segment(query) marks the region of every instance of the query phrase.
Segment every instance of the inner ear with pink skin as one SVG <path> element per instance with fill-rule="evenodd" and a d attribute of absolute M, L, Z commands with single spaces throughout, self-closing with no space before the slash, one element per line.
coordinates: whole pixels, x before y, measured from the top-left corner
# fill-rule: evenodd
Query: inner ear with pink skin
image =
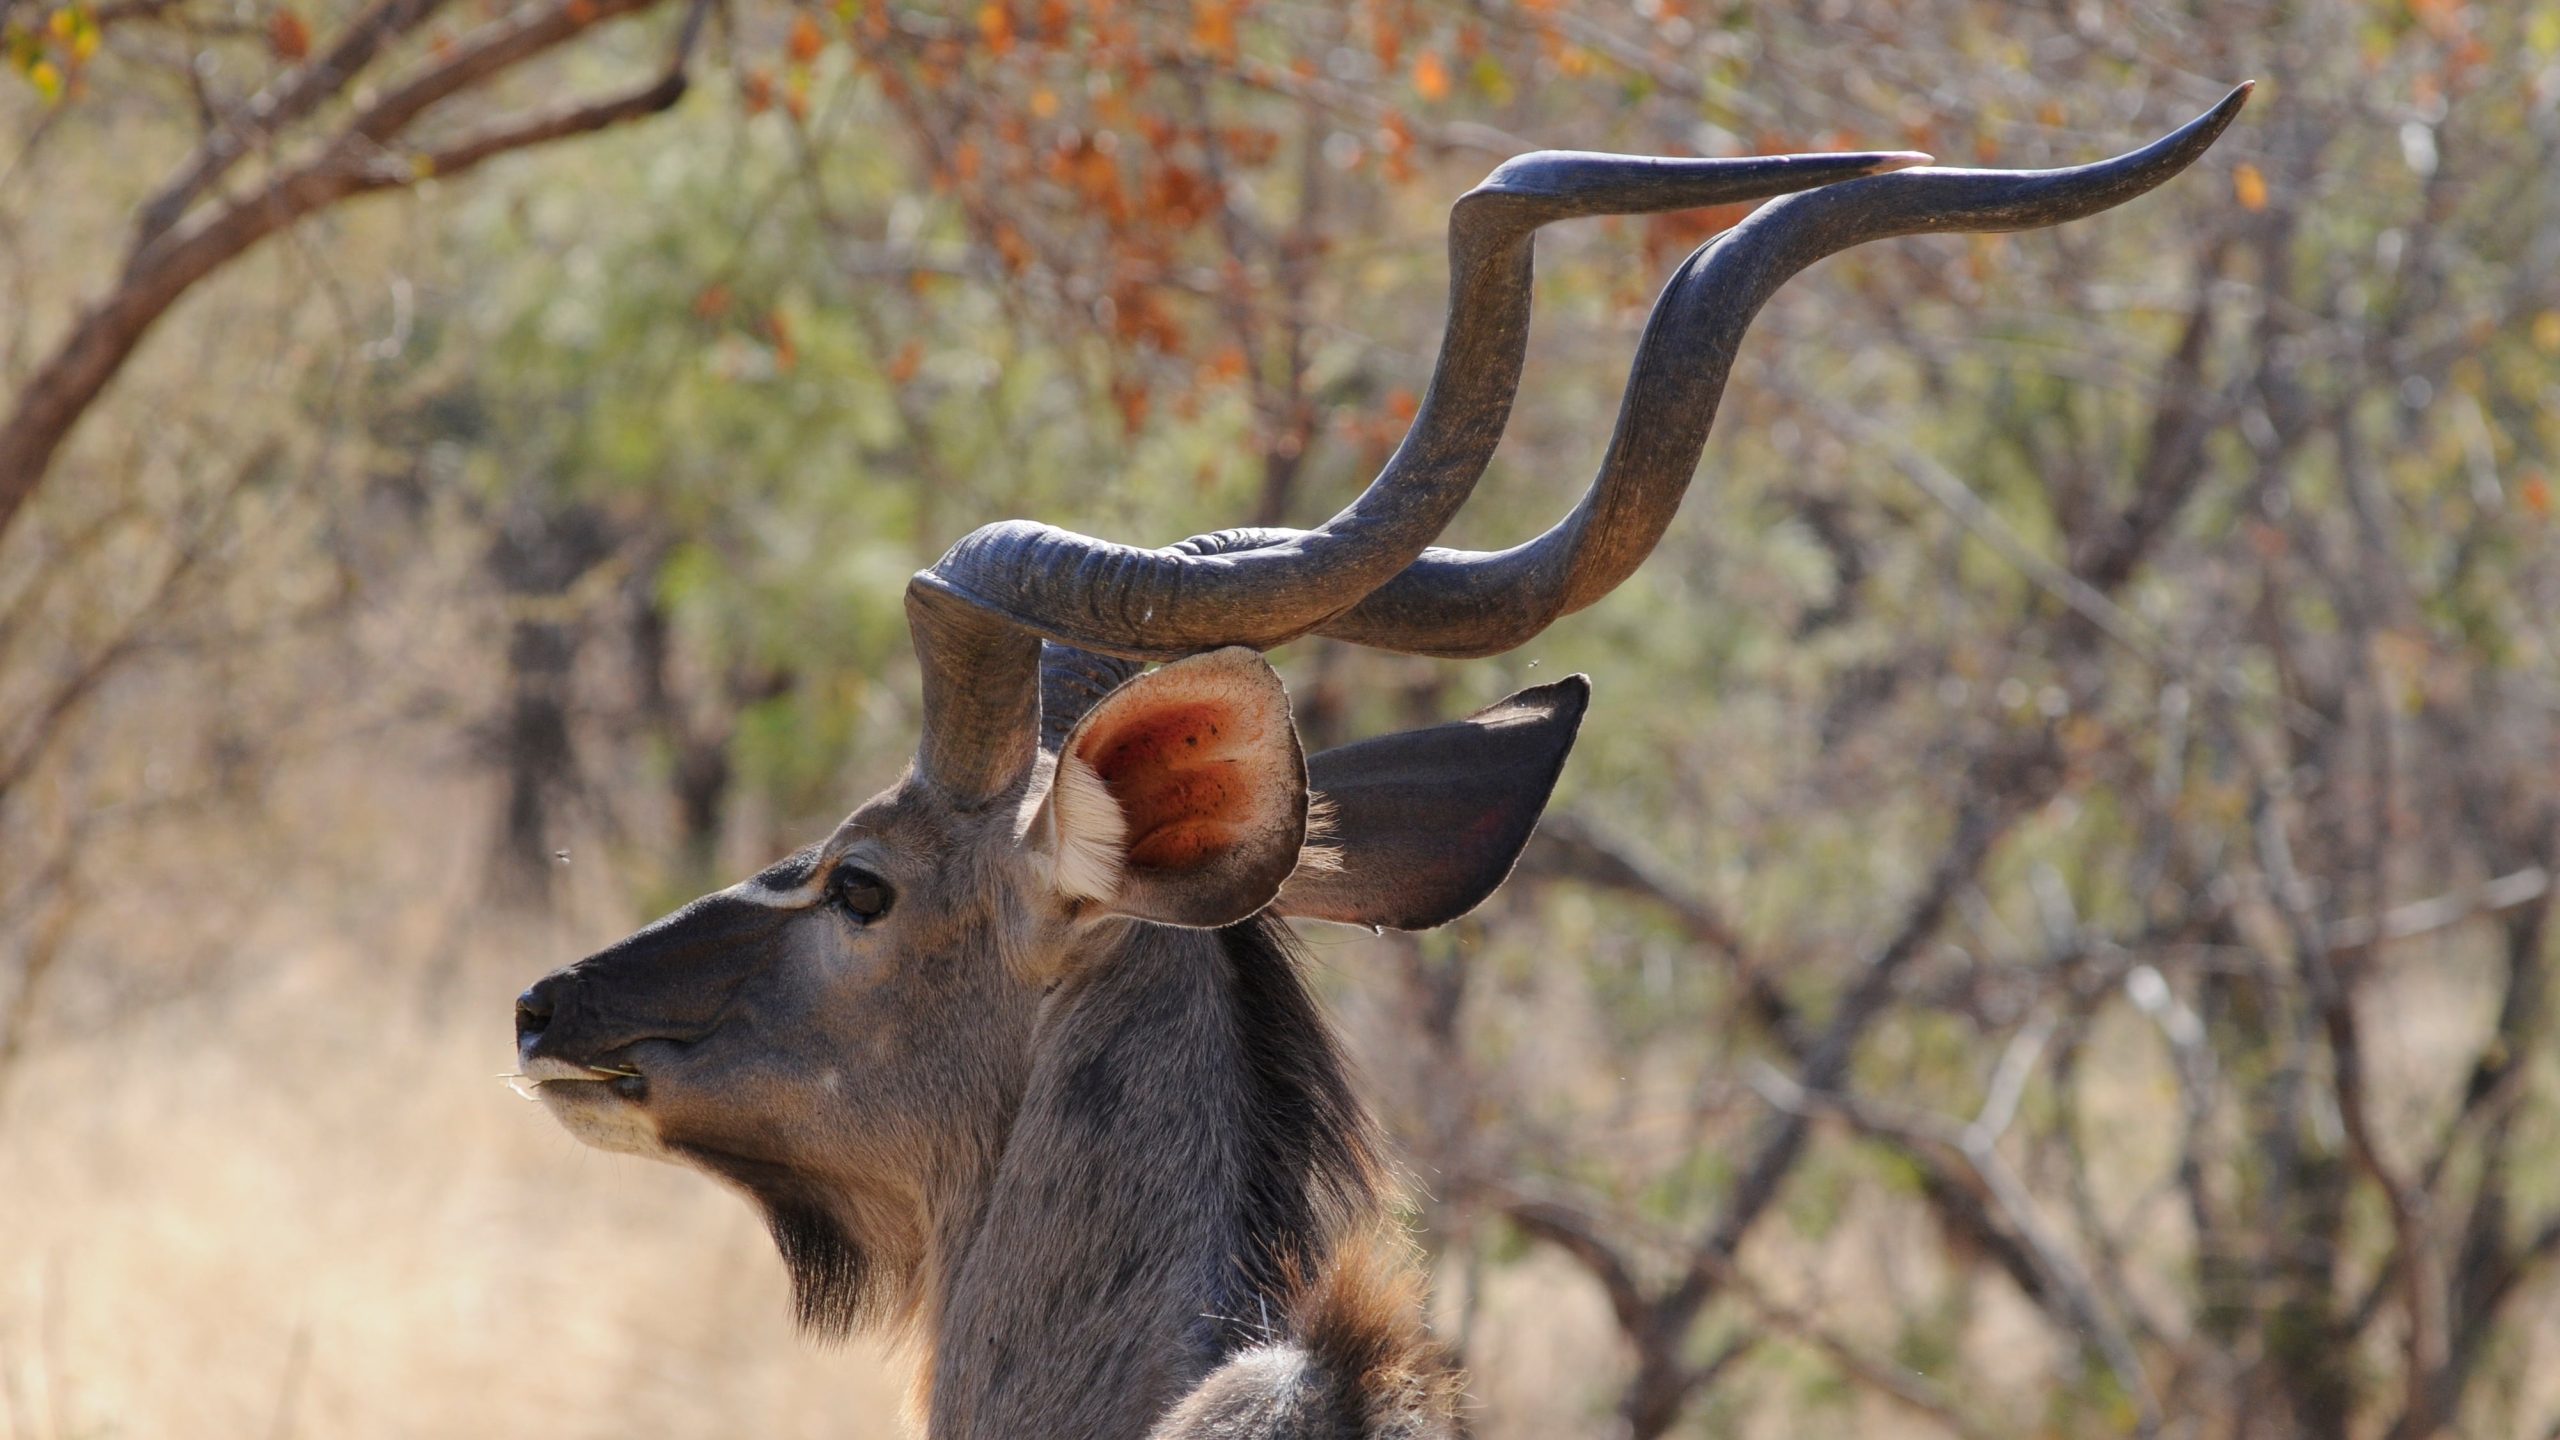
<path fill-rule="evenodd" d="M 1126 828 L 1125 863 L 1143 871 L 1189 871 L 1211 860 L 1247 835 L 1258 816 L 1252 782 L 1258 763 L 1250 751 L 1250 734 L 1263 728 L 1224 700 L 1157 705 L 1085 737 L 1073 754 L 1091 769 L 1118 803 Z"/>
<path fill-rule="evenodd" d="M 1087 712 L 1062 741 L 1054 780 L 1032 823 L 1029 841 L 1048 861 L 1059 893 L 1115 913 L 1166 924 L 1211 928 L 1245 919 L 1269 904 L 1297 864 L 1306 838 L 1308 773 L 1281 680 L 1255 650 L 1232 646 L 1174 662 L 1124 682 Z"/>

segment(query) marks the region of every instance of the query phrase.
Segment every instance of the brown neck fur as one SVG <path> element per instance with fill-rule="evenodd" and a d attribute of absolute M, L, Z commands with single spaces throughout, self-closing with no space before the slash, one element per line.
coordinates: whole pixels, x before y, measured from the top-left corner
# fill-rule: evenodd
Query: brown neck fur
<path fill-rule="evenodd" d="M 1376 1217 L 1383 1187 L 1372 1123 L 1354 1096 L 1337 1046 L 1299 974 L 1294 940 L 1278 921 L 1253 921 L 1215 933 L 1132 924 L 1048 997 L 1020 1111 L 982 1202 L 960 1206 L 975 1222 L 936 1245 L 931 1432 L 936 1440 L 1040 1434 L 1087 1440 L 1139 1436 L 1222 1359 L 1280 1329 L 1291 1275 L 1315 1273 L 1345 1232 Z"/>

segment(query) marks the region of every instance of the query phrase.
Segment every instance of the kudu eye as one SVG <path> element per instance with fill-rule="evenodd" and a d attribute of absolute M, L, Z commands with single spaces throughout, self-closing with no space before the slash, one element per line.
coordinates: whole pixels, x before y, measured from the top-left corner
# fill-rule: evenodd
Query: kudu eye
<path fill-rule="evenodd" d="M 830 889 L 834 900 L 857 919 L 867 924 L 880 918 L 890 907 L 893 897 L 890 887 L 877 875 L 857 867 L 839 865 L 830 878 Z"/>

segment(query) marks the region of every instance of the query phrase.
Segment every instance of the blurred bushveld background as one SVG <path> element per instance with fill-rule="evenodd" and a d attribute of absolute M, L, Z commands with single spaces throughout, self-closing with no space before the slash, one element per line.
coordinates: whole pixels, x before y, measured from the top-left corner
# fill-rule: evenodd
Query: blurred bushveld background
<path fill-rule="evenodd" d="M 2560 812 L 2560 10 L 2542 2 L 1301 0 L 0 0 L 0 1437 L 894 1435 L 905 1362 L 792 1337 L 778 1267 L 748 1207 L 695 1176 L 582 1149 L 501 1087 L 515 990 L 671 905 L 804 843 L 897 772 L 917 730 L 902 581 L 975 524 L 1021 514 L 1146 544 L 1241 522 L 1315 523 L 1366 483 L 1412 413 L 1441 321 L 1444 207 L 1504 156 L 1542 146 L 1689 154 L 1916 146 L 1950 162 L 2039 167 L 2129 149 L 2255 76 L 2257 99 L 2198 169 L 2131 207 L 2051 233 L 1891 242 L 1827 262 L 1783 291 L 1756 328 L 1684 518 L 1634 582 L 1516 655 L 1457 665 L 1302 644 L 1278 656 L 1317 745 L 1454 715 L 1528 682 L 1588 670 L 1598 699 L 1541 838 L 1493 904 L 1443 933 L 1313 935 L 1328 991 L 1414 1178 L 1414 1216 L 1489 1436 L 2560 1436 L 2560 1022 L 2552 994 Z M 1737 217 L 1708 212 L 1549 230 L 1529 377 L 1506 447 L 1452 543 L 1507 545 L 1563 512 L 1599 457 L 1650 295 L 1683 254 Z"/>

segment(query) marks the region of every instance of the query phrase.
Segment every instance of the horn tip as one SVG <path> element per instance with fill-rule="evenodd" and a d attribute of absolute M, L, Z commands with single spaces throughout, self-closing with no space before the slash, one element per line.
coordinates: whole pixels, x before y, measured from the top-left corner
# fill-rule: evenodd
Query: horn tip
<path fill-rule="evenodd" d="M 2170 139 L 2171 143 L 2183 140 L 2198 142 L 2195 147 L 2197 153 L 2217 139 L 2227 129 L 2250 98 L 2258 82 L 2254 78 L 2240 82 L 2206 112 L 2184 126 Z"/>

